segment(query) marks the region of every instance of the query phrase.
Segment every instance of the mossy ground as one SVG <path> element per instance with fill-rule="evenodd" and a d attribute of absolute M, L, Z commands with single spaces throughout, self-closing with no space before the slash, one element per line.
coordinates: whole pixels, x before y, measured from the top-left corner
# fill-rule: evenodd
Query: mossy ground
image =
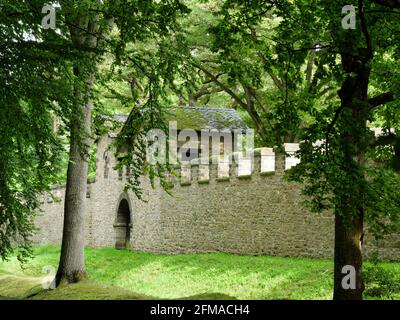
<path fill-rule="evenodd" d="M 62 285 L 55 290 L 43 291 L 41 284 L 44 275 L 43 266 L 57 266 L 59 255 L 59 246 L 43 246 L 35 249 L 35 258 L 22 268 L 14 257 L 7 262 L 0 262 L 0 297 L 23 299 L 27 298 L 32 299 L 331 299 L 333 283 L 333 264 L 331 260 L 258 256 L 241 256 L 218 253 L 168 256 L 112 249 L 85 249 L 86 268 L 88 279 L 78 284 Z M 383 263 L 384 267 L 400 274 L 400 263 Z M 393 298 L 400 299 L 400 295 Z"/>

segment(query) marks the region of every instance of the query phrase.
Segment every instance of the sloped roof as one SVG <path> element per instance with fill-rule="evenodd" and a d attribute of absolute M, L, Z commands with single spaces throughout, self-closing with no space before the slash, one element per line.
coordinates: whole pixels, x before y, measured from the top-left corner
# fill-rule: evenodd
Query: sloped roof
<path fill-rule="evenodd" d="M 128 115 L 124 114 L 114 114 L 112 117 L 114 118 L 114 122 L 115 121 L 118 123 L 124 124 L 126 121 L 128 117 Z"/>
<path fill-rule="evenodd" d="M 244 130 L 248 128 L 246 124 L 242 120 L 236 110 L 228 108 L 214 108 L 206 107 L 191 106 L 187 107 L 175 107 L 167 109 L 167 121 L 176 121 L 177 123 L 178 130 L 187 129 L 193 129 L 199 131 L 203 129 L 232 130 L 235 129 L 242 129 Z"/>
<path fill-rule="evenodd" d="M 166 109 L 166 121 L 177 121 L 177 130 L 190 129 L 198 131 L 205 129 L 227 130 L 240 129 L 245 130 L 249 127 L 244 123 L 235 109 L 227 108 L 215 108 L 195 106 L 187 106 L 183 107 L 170 107 Z M 113 116 L 116 122 L 123 124 L 127 121 L 129 115 L 117 114 Z"/>

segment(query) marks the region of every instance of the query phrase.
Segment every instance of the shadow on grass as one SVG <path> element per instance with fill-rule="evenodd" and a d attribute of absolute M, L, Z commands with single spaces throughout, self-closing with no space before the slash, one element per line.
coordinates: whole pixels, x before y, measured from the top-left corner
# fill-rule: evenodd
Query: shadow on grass
<path fill-rule="evenodd" d="M 39 299 L 168 299 L 218 300 L 235 299 L 331 299 L 333 284 L 333 264 L 331 260 L 300 258 L 257 256 L 242 256 L 231 254 L 217 253 L 178 255 L 163 255 L 108 248 L 98 249 L 85 248 L 86 270 L 89 277 L 88 282 L 61 288 L 54 291 L 42 292 L 41 285 L 36 295 L 37 286 L 41 279 L 43 267 L 51 265 L 56 268 L 58 263 L 60 247 L 48 245 L 35 248 L 36 257 L 27 264 L 23 271 L 13 257 L 10 262 L 0 262 L 0 297 L 23 299 L 28 297 Z M 384 266 L 400 275 L 400 264 L 392 263 Z M 6 278 L 11 275 L 15 278 Z"/>
<path fill-rule="evenodd" d="M 112 249 L 113 248 L 95 249 L 85 248 L 86 270 L 92 283 L 96 283 L 96 290 L 99 290 L 99 297 L 106 299 L 114 299 L 107 293 L 108 289 L 102 290 L 101 285 L 116 287 L 126 291 L 120 291 L 116 297 L 129 298 L 132 293 L 132 299 L 144 299 L 158 297 L 165 299 L 278 299 L 288 298 L 297 299 L 317 298 L 326 296 L 323 290 L 332 291 L 330 282 L 331 262 L 326 260 L 257 256 L 242 256 L 220 253 L 177 255 L 163 255 Z M 35 249 L 36 258 L 27 264 L 25 271 L 20 271 L 15 263 L 0 265 L 0 276 L 5 271 L 12 274 L 32 276 L 41 276 L 42 268 L 47 265 L 57 266 L 60 248 L 56 246 L 43 246 Z M 81 299 L 79 292 L 74 292 L 74 287 L 70 287 L 65 292 L 66 298 L 78 295 Z M 82 289 L 88 291 L 88 297 L 93 293 L 90 286 Z M 56 294 L 49 292 L 48 296 Z"/>
<path fill-rule="evenodd" d="M 86 280 L 73 284 L 63 284 L 54 290 L 46 290 L 42 288 L 41 279 L 32 277 L 8 275 L 0 275 L 0 300 L 22 300 L 26 299 L 33 300 L 161 300 L 161 298 L 149 296 L 132 292 L 118 287 L 103 285 Z M 175 300 L 234 300 L 235 298 L 224 294 L 216 293 L 205 293 L 201 294 L 177 299 Z"/>
<path fill-rule="evenodd" d="M 97 280 L 104 281 L 127 288 L 134 287 L 150 293 L 153 287 L 160 296 L 171 298 L 171 292 L 176 294 L 173 298 L 190 293 L 191 289 L 193 293 L 208 291 L 220 292 L 224 295 L 241 299 L 252 299 L 317 298 L 324 297 L 329 299 L 327 292 L 331 292 L 332 273 L 331 262 L 327 260 L 257 256 L 243 256 L 219 253 L 180 255 L 160 255 L 129 251 L 109 252 L 113 249 L 103 249 L 95 252 L 88 249 L 88 272 Z M 100 260 L 104 269 L 99 266 Z M 169 292 L 162 288 L 169 288 Z M 106 268 L 104 264 L 109 264 Z"/>

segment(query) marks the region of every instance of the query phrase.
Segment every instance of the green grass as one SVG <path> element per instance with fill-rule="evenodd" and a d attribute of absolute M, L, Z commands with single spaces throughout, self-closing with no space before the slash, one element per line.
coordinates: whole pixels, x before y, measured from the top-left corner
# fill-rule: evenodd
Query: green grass
<path fill-rule="evenodd" d="M 56 290 L 41 292 L 41 280 L 44 275 L 43 267 L 50 265 L 56 268 L 59 257 L 59 246 L 43 246 L 35 249 L 35 257 L 22 270 L 15 257 L 6 262 L 0 262 L 0 296 L 17 298 L 56 299 L 191 299 L 331 299 L 333 283 L 333 264 L 331 260 L 257 256 L 241 256 L 219 253 L 168 256 L 114 249 L 86 249 L 86 270 L 88 274 L 88 280 L 78 284 L 62 286 Z M 382 266 L 400 274 L 400 263 L 383 263 Z"/>

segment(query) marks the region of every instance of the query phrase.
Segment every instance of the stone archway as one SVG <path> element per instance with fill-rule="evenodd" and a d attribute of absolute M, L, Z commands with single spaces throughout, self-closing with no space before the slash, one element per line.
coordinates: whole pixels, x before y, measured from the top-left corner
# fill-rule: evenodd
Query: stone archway
<path fill-rule="evenodd" d="M 131 214 L 130 205 L 127 199 L 124 196 L 119 202 L 117 212 L 116 221 L 114 225 L 115 233 L 115 247 L 118 249 L 122 249 L 126 248 L 129 243 L 130 239 L 130 230 L 132 225 L 131 222 Z"/>

